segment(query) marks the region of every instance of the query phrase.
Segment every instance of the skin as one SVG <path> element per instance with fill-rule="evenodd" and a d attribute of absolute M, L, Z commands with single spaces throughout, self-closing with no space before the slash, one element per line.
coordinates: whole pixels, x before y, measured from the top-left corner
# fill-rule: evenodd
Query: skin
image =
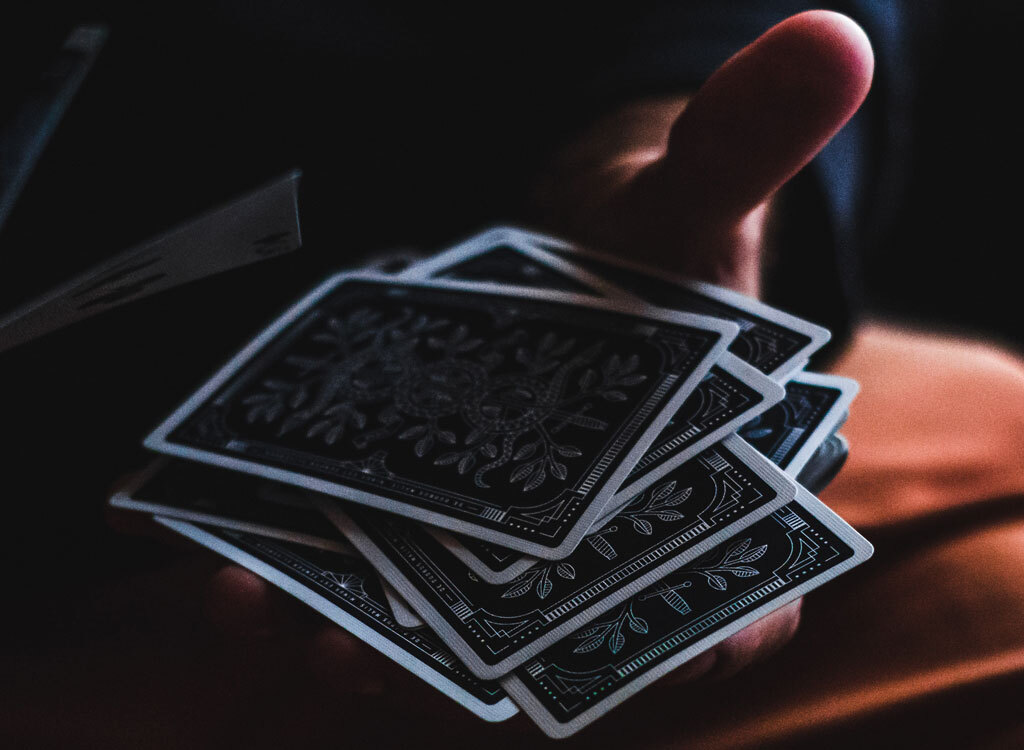
<path fill-rule="evenodd" d="M 865 32 L 849 19 L 833 12 L 811 11 L 786 19 L 729 59 L 692 98 L 681 95 L 633 102 L 599 120 L 555 160 L 533 195 L 536 223 L 558 234 L 680 274 L 717 283 L 756 296 L 772 198 L 782 186 L 817 154 L 858 108 L 870 87 L 874 60 Z M 297 603 L 242 568 L 228 564 L 208 581 L 205 608 L 210 622 L 234 641 L 261 643 L 260 653 L 287 653 L 291 668 L 304 661 L 311 674 L 336 694 L 410 693 L 422 704 L 458 707 L 334 625 L 309 615 Z M 659 681 L 659 686 L 726 677 L 783 646 L 797 630 L 800 614 L 799 600 L 743 630 Z"/>

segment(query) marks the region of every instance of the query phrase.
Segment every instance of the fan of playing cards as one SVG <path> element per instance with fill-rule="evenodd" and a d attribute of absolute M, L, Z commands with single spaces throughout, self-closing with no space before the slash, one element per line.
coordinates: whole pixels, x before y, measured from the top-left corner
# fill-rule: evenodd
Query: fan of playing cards
<path fill-rule="evenodd" d="M 569 736 L 693 656 L 871 556 L 871 545 L 811 495 L 835 476 L 847 453 L 839 429 L 858 386 L 848 379 L 802 371 L 808 357 L 829 339 L 828 331 L 732 291 L 676 278 L 537 234 L 499 227 L 395 274 L 345 272 L 325 281 L 253 340 L 146 439 L 146 446 L 165 455 L 110 501 L 117 507 L 140 510 L 286 590 L 486 720 L 501 721 L 522 709 L 551 737 Z"/>

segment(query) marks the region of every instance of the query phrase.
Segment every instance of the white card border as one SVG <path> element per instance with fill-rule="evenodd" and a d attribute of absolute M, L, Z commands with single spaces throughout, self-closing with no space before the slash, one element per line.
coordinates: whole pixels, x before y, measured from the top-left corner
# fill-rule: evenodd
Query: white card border
<path fill-rule="evenodd" d="M 831 374 L 802 371 L 793 375 L 788 382 L 800 383 L 840 390 L 840 397 L 829 409 L 825 417 L 811 433 L 803 445 L 783 470 L 795 478 L 831 433 L 839 429 L 841 421 L 848 412 L 851 404 L 859 391 L 859 383 L 851 378 Z"/>
<path fill-rule="evenodd" d="M 543 247 L 545 243 L 562 249 L 571 254 L 575 254 L 645 274 L 689 289 L 693 291 L 810 337 L 811 341 L 793 354 L 767 376 L 781 382 L 805 363 L 808 357 L 825 345 L 831 338 L 831 332 L 827 329 L 730 289 L 706 282 L 689 279 L 672 273 L 664 272 L 647 265 L 566 242 L 544 237 L 535 233 L 520 233 L 532 237 L 537 244 L 534 248 L 540 254 L 533 257 L 552 255 L 551 251 Z M 554 254 L 554 258 L 564 259 Z"/>
<path fill-rule="evenodd" d="M 329 539 L 285 528 L 246 521 L 228 516 L 185 510 L 175 506 L 164 505 L 134 498 L 134 493 L 154 475 L 171 462 L 168 458 L 158 458 L 135 474 L 108 499 L 108 504 L 113 508 L 135 511 L 241 531 L 321 549 L 350 555 L 357 553 L 343 538 Z"/>
<path fill-rule="evenodd" d="M 534 696 L 515 674 L 508 676 L 500 682 L 526 715 L 530 717 L 547 736 L 557 739 L 564 738 L 576 733 L 664 675 L 756 621 L 826 583 L 871 557 L 874 547 L 842 519 L 805 489 L 799 486 L 795 501 L 812 514 L 853 550 L 851 558 L 815 577 L 810 578 L 777 598 L 753 610 L 739 619 L 703 638 L 651 670 L 609 694 L 600 702 L 566 723 L 559 723 Z"/>
<path fill-rule="evenodd" d="M 158 452 L 261 476 L 402 515 L 481 539 L 543 559 L 561 559 L 576 547 L 628 473 L 710 368 L 721 356 L 738 333 L 739 327 L 734 323 L 715 318 L 636 304 L 631 301 L 608 299 L 496 284 L 455 282 L 444 280 L 400 279 L 401 284 L 543 300 L 644 317 L 716 333 L 719 339 L 685 381 L 677 386 L 675 394 L 661 406 L 658 415 L 620 460 L 618 469 L 606 479 L 601 493 L 595 497 L 557 547 L 545 546 L 438 512 L 400 503 L 391 498 L 305 475 L 301 472 L 266 466 L 256 461 L 221 455 L 216 452 L 170 442 L 168 435 L 211 398 L 221 386 L 249 362 L 280 333 L 337 286 L 348 281 L 364 281 L 394 285 L 396 277 L 374 273 L 344 272 L 330 277 L 273 322 L 221 368 L 152 432 L 144 441 L 145 447 Z"/>
<path fill-rule="evenodd" d="M 419 677 L 486 721 L 497 722 L 510 718 L 519 710 L 510 698 L 506 697 L 492 706 L 485 704 L 463 688 L 408 654 L 338 607 L 267 563 L 192 524 L 174 519 L 153 516 L 157 522 L 240 565 L 272 584 L 292 595 L 319 612 L 357 638 Z"/>
<path fill-rule="evenodd" d="M 721 442 L 723 446 L 742 460 L 760 478 L 777 492 L 776 498 L 755 510 L 742 516 L 692 547 L 667 560 L 626 586 L 593 604 L 513 654 L 495 664 L 488 664 L 478 657 L 462 637 L 375 544 L 340 506 L 325 499 L 318 499 L 322 510 L 375 569 L 393 585 L 403 599 L 416 611 L 438 636 L 460 659 L 473 674 L 482 679 L 497 679 L 507 674 L 544 649 L 681 566 L 694 559 L 793 500 L 798 486 L 796 482 L 748 444 L 734 435 Z"/>

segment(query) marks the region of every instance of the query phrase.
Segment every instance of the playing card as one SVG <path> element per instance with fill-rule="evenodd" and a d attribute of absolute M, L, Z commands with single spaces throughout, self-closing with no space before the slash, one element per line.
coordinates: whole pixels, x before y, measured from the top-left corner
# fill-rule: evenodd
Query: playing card
<path fill-rule="evenodd" d="M 382 589 L 394 619 L 404 628 L 417 628 L 425 626 L 423 621 L 417 616 L 388 582 L 384 579 L 379 577 Z M 355 556 L 362 557 L 356 551 Z"/>
<path fill-rule="evenodd" d="M 498 584 L 507 583 L 538 563 L 538 558 L 507 549 L 479 539 L 451 533 L 434 526 L 424 526 L 424 530 L 431 535 L 454 556 L 460 560 L 475 574 L 487 583 Z"/>
<path fill-rule="evenodd" d="M 733 432 L 746 421 L 778 402 L 785 395 L 782 386 L 727 352 L 711 369 L 627 477 L 626 486 L 617 493 L 620 500 L 616 508 L 677 466 Z M 562 259 L 534 249 L 543 236 L 508 227 L 499 227 L 480 234 L 446 251 L 412 266 L 403 273 L 403 277 L 425 279 L 434 278 L 514 284 L 570 292 L 584 292 L 615 298 L 634 296 Z M 482 541 L 438 530 L 435 535 L 447 548 L 487 582 L 502 583 L 512 580 L 532 565 L 536 560 Z"/>
<path fill-rule="evenodd" d="M 263 476 L 404 515 L 539 557 L 557 559 L 573 550 L 619 485 L 738 331 L 735 323 L 592 297 L 513 287 L 440 281 L 404 281 L 378 276 L 342 273 L 323 284 L 262 333 L 147 438 L 146 446 L 161 452 Z"/>
<path fill-rule="evenodd" d="M 800 472 L 797 478 L 797 482 L 813 493 L 820 492 L 836 477 L 844 465 L 849 453 L 849 444 L 844 436 L 833 432 L 822 444 Z"/>
<path fill-rule="evenodd" d="M 499 226 L 484 231 L 446 250 L 411 265 L 402 272 L 401 277 L 411 279 L 441 279 L 506 284 L 615 298 L 632 295 L 604 279 L 555 255 L 535 251 L 536 235 L 511 227 Z"/>
<path fill-rule="evenodd" d="M 742 330 L 728 350 L 763 373 L 781 382 L 830 339 L 828 330 L 739 293 L 712 284 L 675 277 L 656 269 L 647 268 L 616 256 L 600 253 L 562 244 L 547 245 L 551 253 L 604 278 L 614 279 L 615 285 L 654 305 L 715 316 L 738 323 Z"/>
<path fill-rule="evenodd" d="M 225 206 L 112 258 L 0 319 L 0 352 L 80 320 L 165 289 L 297 249 L 301 244 L 297 210 L 297 186 L 300 173 L 294 172 L 244 196 Z"/>
<path fill-rule="evenodd" d="M 512 697 L 549 737 L 561 738 L 575 733 L 673 669 L 759 619 L 866 560 L 872 553 L 872 546 L 830 510 L 801 488 L 795 501 L 767 517 L 568 636 L 519 668 L 501 682 Z"/>
<path fill-rule="evenodd" d="M 352 549 L 336 529 L 310 501 L 308 492 L 288 485 L 203 464 L 159 458 L 115 493 L 109 500 L 111 506 L 244 531 L 328 550 L 352 553 Z"/>
<path fill-rule="evenodd" d="M 561 561 L 539 563 L 508 584 L 494 585 L 480 580 L 418 524 L 385 513 L 328 502 L 322 508 L 341 531 L 476 675 L 487 680 L 505 674 L 565 635 L 793 498 L 796 484 L 737 437 L 732 437 L 679 467 L 628 504 L 607 526 L 589 534 L 577 550 Z"/>
<path fill-rule="evenodd" d="M 835 375 L 801 372 L 791 378 L 785 385 L 785 398 L 743 426 L 739 431 L 739 435 L 792 476 L 797 476 L 817 450 L 845 419 L 850 405 L 859 388 L 856 381 Z"/>
<path fill-rule="evenodd" d="M 366 562 L 352 556 L 304 546 L 234 530 L 192 524 L 179 520 L 157 517 L 157 521 L 240 565 L 307 604 L 355 636 L 487 721 L 503 721 L 518 711 L 497 684 L 478 681 L 446 650 L 427 628 L 405 629 L 393 619 L 373 570 Z"/>
<path fill-rule="evenodd" d="M 834 436 L 834 432 L 841 424 L 858 389 L 856 381 L 837 376 L 803 372 L 791 377 L 785 388 L 786 397 L 743 427 L 738 434 L 804 486 L 820 491 L 841 469 L 848 449 L 843 438 Z M 522 556 L 496 546 L 430 529 L 445 547 L 489 583 L 504 583 L 516 577 L 536 562 L 534 558 Z M 597 530 L 616 515 L 622 506 L 638 493 L 629 490 L 628 486 L 616 493 L 592 528 Z M 647 460 L 672 430 L 671 426 L 663 431 L 640 464 Z M 811 467 L 808 462 L 822 450 L 819 466 Z M 708 384 L 710 374 L 700 385 Z M 686 404 L 679 413 L 687 413 Z M 699 390 L 687 403 L 697 397 Z"/>

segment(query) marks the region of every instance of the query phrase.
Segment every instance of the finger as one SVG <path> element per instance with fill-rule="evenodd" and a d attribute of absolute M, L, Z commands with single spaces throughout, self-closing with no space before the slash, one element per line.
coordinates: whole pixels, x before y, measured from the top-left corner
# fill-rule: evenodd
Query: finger
<path fill-rule="evenodd" d="M 277 632 L 276 606 L 274 601 L 276 593 L 263 579 L 237 565 L 225 565 L 208 581 L 205 599 L 205 612 L 210 622 L 224 635 L 245 640 L 257 640 L 269 638 Z"/>
<path fill-rule="evenodd" d="M 744 667 L 775 652 L 792 638 L 798 626 L 802 600 L 797 600 L 759 620 L 677 668 L 665 676 L 662 684 L 666 686 L 681 685 L 703 678 L 718 679 L 734 674 Z"/>
<path fill-rule="evenodd" d="M 729 677 L 746 667 L 773 654 L 792 639 L 799 625 L 802 599 L 798 599 L 768 615 L 760 620 L 723 641 L 716 648 L 716 662 L 707 676 L 714 679 Z"/>
<path fill-rule="evenodd" d="M 311 671 L 333 692 L 350 693 L 366 695 L 381 695 L 392 689 L 397 678 L 395 665 L 383 656 L 335 625 L 329 624 L 320 628 L 310 641 L 308 656 Z"/>
<path fill-rule="evenodd" d="M 807 11 L 779 23 L 726 62 L 698 92 L 671 129 L 667 153 L 655 168 L 671 184 L 671 192 L 688 211 L 699 212 L 702 225 L 738 222 L 756 208 L 814 157 L 857 110 L 869 90 L 873 69 L 871 44 L 862 29 L 848 17 L 829 11 Z"/>

